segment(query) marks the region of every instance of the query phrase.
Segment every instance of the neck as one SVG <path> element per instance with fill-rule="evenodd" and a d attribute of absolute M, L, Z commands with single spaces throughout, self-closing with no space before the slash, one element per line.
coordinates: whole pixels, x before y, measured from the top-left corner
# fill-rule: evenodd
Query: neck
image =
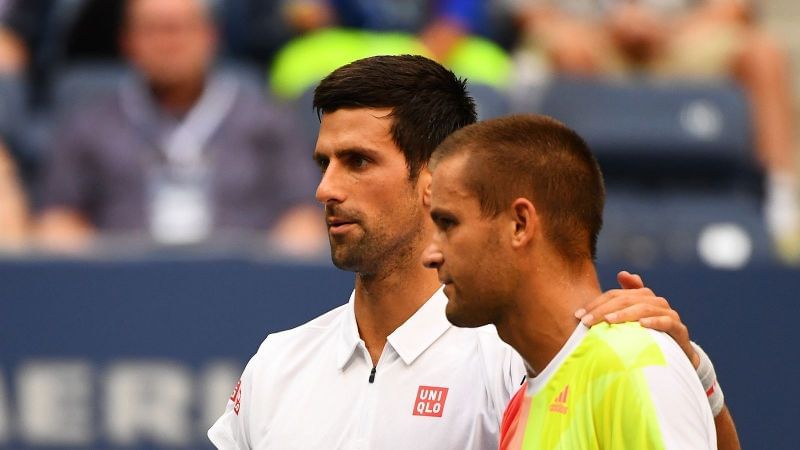
<path fill-rule="evenodd" d="M 564 265 L 559 263 L 540 265 L 536 267 L 548 266 L 541 270 L 536 270 L 522 278 L 522 283 L 511 303 L 512 307 L 496 325 L 499 336 L 519 353 L 537 373 L 541 372 L 565 344 L 580 321 L 574 317 L 574 311 L 584 306 L 601 293 L 599 282 L 592 262 L 588 262 L 579 269 L 565 270 Z"/>
<path fill-rule="evenodd" d="M 355 286 L 355 316 L 361 338 L 363 339 L 372 359 L 373 365 L 377 365 L 388 336 L 412 316 L 433 294 L 440 286 L 436 271 L 424 268 L 420 258 L 413 258 L 402 267 L 396 267 L 382 275 L 367 275 L 357 274 Z"/>
<path fill-rule="evenodd" d="M 170 85 L 159 85 L 151 84 L 151 89 L 160 107 L 172 114 L 180 116 L 188 112 L 199 100 L 202 95 L 205 88 L 205 78 L 202 77 L 195 80 L 189 81 L 183 83 Z"/>

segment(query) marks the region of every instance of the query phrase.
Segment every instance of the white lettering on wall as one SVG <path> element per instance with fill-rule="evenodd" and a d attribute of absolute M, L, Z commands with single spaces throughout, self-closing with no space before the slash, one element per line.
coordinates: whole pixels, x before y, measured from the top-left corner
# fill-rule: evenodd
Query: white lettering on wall
<path fill-rule="evenodd" d="M 106 389 L 105 404 L 106 429 L 110 441 L 117 444 L 130 445 L 143 439 L 169 445 L 184 446 L 189 444 L 192 438 L 191 429 L 192 376 L 182 365 L 168 362 L 124 362 L 111 366 L 105 376 Z"/>
<path fill-rule="evenodd" d="M 10 400 L 7 394 L 8 392 L 4 377 L 2 372 L 0 372 L 0 443 L 7 442 L 10 440 L 10 423 L 9 402 Z"/>
<path fill-rule="evenodd" d="M 17 373 L 17 405 L 22 439 L 33 444 L 85 445 L 93 441 L 92 430 L 91 367 L 89 363 L 81 361 L 39 361 L 35 360 L 21 366 Z"/>

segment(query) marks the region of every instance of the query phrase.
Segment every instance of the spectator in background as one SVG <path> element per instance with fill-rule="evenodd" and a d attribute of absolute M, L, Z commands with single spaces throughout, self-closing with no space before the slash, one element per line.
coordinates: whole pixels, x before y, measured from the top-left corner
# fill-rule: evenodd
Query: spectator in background
<path fill-rule="evenodd" d="M 57 128 L 45 170 L 42 189 L 42 209 L 38 222 L 38 233 L 44 243 L 66 247 L 85 241 L 97 233 L 149 233 L 162 243 L 194 242 L 208 238 L 211 232 L 272 229 L 272 236 L 291 251 L 315 250 L 324 240 L 322 222 L 316 207 L 306 206 L 304 202 L 311 201 L 316 175 L 305 148 L 296 143 L 297 134 L 288 118 L 266 104 L 261 92 L 235 77 L 212 67 L 218 35 L 207 2 L 202 0 L 132 0 L 127 3 L 121 42 L 123 51 L 138 74 L 120 86 L 115 95 L 73 113 Z"/>
<path fill-rule="evenodd" d="M 27 65 L 29 55 L 25 43 L 17 33 L 6 25 L 13 2 L 12 0 L 0 0 L 0 74 L 21 74 Z"/>
<path fill-rule="evenodd" d="M 501 89 L 507 87 L 511 67 L 507 52 L 496 43 L 486 38 L 493 35 L 492 30 L 506 27 L 489 25 L 503 21 L 490 12 L 489 5 L 497 1 L 465 0 L 378 0 L 374 1 L 348 0 L 286 0 L 283 9 L 284 16 L 293 29 L 301 32 L 301 37 L 293 40 L 278 52 L 271 70 L 270 81 L 273 91 L 280 97 L 288 99 L 299 97 L 322 78 L 336 68 L 358 59 L 378 55 L 419 54 L 435 59 L 471 82 L 488 85 Z"/>
<path fill-rule="evenodd" d="M 28 212 L 26 198 L 18 178 L 15 166 L 4 145 L 0 141 L 0 250 L 17 247 L 25 242 L 28 231 Z"/>
<path fill-rule="evenodd" d="M 800 202 L 797 189 L 796 159 L 797 143 L 793 134 L 790 71 L 787 57 L 777 43 L 754 23 L 754 7 L 746 0 L 515 0 L 519 16 L 522 20 L 526 38 L 522 46 L 522 54 L 536 55 L 554 72 L 581 75 L 625 76 L 632 74 L 684 78 L 733 77 L 744 87 L 752 106 L 758 160 L 767 173 L 766 222 L 778 242 L 800 240 Z M 537 61 L 523 55 L 519 61 Z"/>
<path fill-rule="evenodd" d="M 416 34 L 434 58 L 441 61 L 445 60 L 455 45 L 469 33 L 486 32 L 486 13 L 483 0 L 414 0 L 408 1 L 386 0 L 377 0 L 368 2 L 357 0 L 292 0 L 287 3 L 287 12 L 289 20 L 300 30 L 310 30 L 332 25 L 378 31 L 399 31 Z"/>

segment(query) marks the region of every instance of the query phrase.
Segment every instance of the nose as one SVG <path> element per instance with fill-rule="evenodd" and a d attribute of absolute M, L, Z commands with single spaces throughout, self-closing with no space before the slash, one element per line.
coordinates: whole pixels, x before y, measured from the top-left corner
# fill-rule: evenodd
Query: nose
<path fill-rule="evenodd" d="M 444 261 L 444 255 L 435 242 L 431 242 L 426 248 L 423 253 L 423 264 L 426 268 L 433 269 L 439 269 L 442 265 Z"/>
<path fill-rule="evenodd" d="M 337 171 L 333 164 L 330 164 L 323 174 L 316 190 L 315 198 L 322 204 L 335 203 L 340 203 L 344 201 L 344 194 L 338 181 Z"/>

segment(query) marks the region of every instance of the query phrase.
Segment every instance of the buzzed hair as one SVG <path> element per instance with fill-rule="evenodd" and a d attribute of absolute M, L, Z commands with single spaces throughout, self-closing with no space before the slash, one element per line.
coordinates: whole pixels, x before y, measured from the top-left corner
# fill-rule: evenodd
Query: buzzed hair
<path fill-rule="evenodd" d="M 552 118 L 536 115 L 517 115 L 486 121 L 463 128 L 446 139 L 434 152 L 430 164 L 432 168 L 446 158 L 464 154 L 468 156 L 463 175 L 463 183 L 479 200 L 482 216 L 493 217 L 510 207 L 514 200 L 521 197 L 529 199 L 537 209 L 545 235 L 568 261 L 595 259 L 597 240 L 601 228 L 605 193 L 602 175 L 597 161 L 582 138 L 574 131 Z"/>
<path fill-rule="evenodd" d="M 313 105 L 318 114 L 332 113 L 340 109 L 355 108 L 392 108 L 392 123 L 390 132 L 393 140 L 405 156 L 411 179 L 416 179 L 422 167 L 426 166 L 433 151 L 449 135 L 456 130 L 477 121 L 475 102 L 466 91 L 466 80 L 460 79 L 451 71 L 434 61 L 418 55 L 400 55 L 396 56 L 377 56 L 358 60 L 339 68 L 324 78 L 315 90 Z"/>

